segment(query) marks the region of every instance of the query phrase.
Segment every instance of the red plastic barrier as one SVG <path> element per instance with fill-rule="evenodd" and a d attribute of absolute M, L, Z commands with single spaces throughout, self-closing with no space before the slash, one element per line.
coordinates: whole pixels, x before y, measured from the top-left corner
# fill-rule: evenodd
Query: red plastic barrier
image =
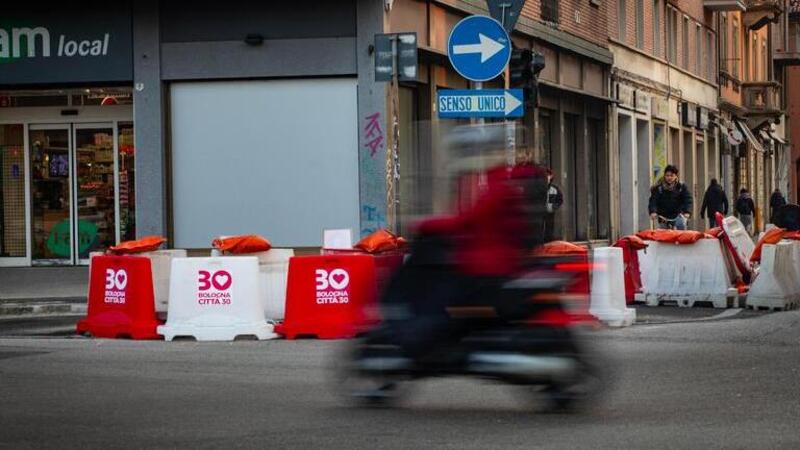
<path fill-rule="evenodd" d="M 623 252 L 623 261 L 625 268 L 624 276 L 626 304 L 632 304 L 635 298 L 635 294 L 641 291 L 642 285 L 640 269 L 637 251 L 648 246 L 641 239 L 634 235 L 625 237 L 618 240 L 613 246 L 622 248 Z"/>
<path fill-rule="evenodd" d="M 87 317 L 77 323 L 77 333 L 89 333 L 95 337 L 111 338 L 128 337 L 135 339 L 157 339 L 161 337 L 156 333 L 156 326 L 163 324 L 156 317 L 151 264 L 148 257 L 128 256 L 96 256 L 92 258 L 89 288 Z"/>
<path fill-rule="evenodd" d="M 376 254 L 370 254 L 358 249 L 346 250 L 348 249 L 323 249 L 321 253 L 324 255 L 371 255 L 374 259 L 377 287 L 379 296 L 387 288 L 390 281 L 395 272 L 399 269 L 403 262 L 404 257 L 406 254 L 406 249 L 400 249 L 383 252 Z"/>
<path fill-rule="evenodd" d="M 321 339 L 351 338 L 365 331 L 369 327 L 379 322 L 377 306 L 377 297 L 376 258 L 370 255 L 343 255 L 301 256 L 291 258 L 289 264 L 285 317 L 284 322 L 276 327 L 275 331 L 290 340 L 300 336 L 315 336 Z"/>

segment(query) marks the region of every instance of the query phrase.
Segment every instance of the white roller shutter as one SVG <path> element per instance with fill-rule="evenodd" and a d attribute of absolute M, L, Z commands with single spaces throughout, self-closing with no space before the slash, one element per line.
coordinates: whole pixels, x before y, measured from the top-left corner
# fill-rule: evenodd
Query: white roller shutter
<path fill-rule="evenodd" d="M 308 79 L 304 80 L 209 82 L 176 83 L 171 86 L 171 145 L 173 217 L 175 246 L 179 248 L 207 248 L 214 236 L 257 233 L 264 235 L 276 246 L 320 246 L 324 228 L 351 228 L 358 231 L 358 156 L 356 79 Z"/>

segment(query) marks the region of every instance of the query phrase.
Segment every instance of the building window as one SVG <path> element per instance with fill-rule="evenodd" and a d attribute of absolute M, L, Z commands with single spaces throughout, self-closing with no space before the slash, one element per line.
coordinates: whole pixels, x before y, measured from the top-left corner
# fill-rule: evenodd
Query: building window
<path fill-rule="evenodd" d="M 677 13 L 675 9 L 668 7 L 667 12 L 667 57 L 668 61 L 674 64 L 677 60 Z"/>
<path fill-rule="evenodd" d="M 727 13 L 722 12 L 720 16 L 720 26 L 719 33 L 720 41 L 719 48 L 721 60 L 721 70 L 728 72 L 729 68 L 728 61 L 728 30 Z"/>
<path fill-rule="evenodd" d="M 626 0 L 618 0 L 618 37 L 620 41 L 625 42 L 626 38 L 627 14 L 627 4 Z"/>
<path fill-rule="evenodd" d="M 706 49 L 707 59 L 706 76 L 709 81 L 714 81 L 715 56 L 714 52 L 713 41 L 713 34 L 711 31 L 707 31 L 706 36 Z"/>
<path fill-rule="evenodd" d="M 739 71 L 741 55 L 740 57 L 740 39 L 739 26 L 738 19 L 735 18 L 733 24 L 733 74 L 736 79 L 742 79 Z"/>
<path fill-rule="evenodd" d="M 549 22 L 558 23 L 559 18 L 558 15 L 558 0 L 541 0 L 541 19 Z"/>
<path fill-rule="evenodd" d="M 793 51 L 796 52 L 800 52 L 800 23 L 795 23 L 797 24 L 793 24 L 792 28 L 794 31 L 794 46 Z"/>
<path fill-rule="evenodd" d="M 654 0 L 653 5 L 653 42 L 654 56 L 659 57 L 661 54 L 661 47 L 660 45 L 662 37 L 661 32 L 661 0 Z"/>
<path fill-rule="evenodd" d="M 682 63 L 682 67 L 687 70 L 689 69 L 689 20 L 687 16 L 683 16 L 682 41 L 682 57 L 681 59 Z"/>
<path fill-rule="evenodd" d="M 764 38 L 762 38 L 762 46 L 761 44 L 762 53 L 761 51 L 762 56 L 763 66 L 762 73 L 762 77 L 761 79 L 765 81 L 770 79 L 769 68 L 770 64 L 769 63 L 769 53 L 767 49 L 767 40 Z"/>
<path fill-rule="evenodd" d="M 644 0 L 636 0 L 636 47 L 642 49 L 644 46 Z"/>
<path fill-rule="evenodd" d="M 750 61 L 749 65 L 752 70 L 750 81 L 755 81 L 760 79 L 760 67 L 758 55 L 758 37 L 756 33 L 752 33 L 752 39 L 750 57 Z"/>
<path fill-rule="evenodd" d="M 698 76 L 702 76 L 702 56 L 703 48 L 702 41 L 703 43 L 701 27 L 698 23 L 696 26 L 695 41 L 696 55 L 695 68 L 695 72 Z"/>

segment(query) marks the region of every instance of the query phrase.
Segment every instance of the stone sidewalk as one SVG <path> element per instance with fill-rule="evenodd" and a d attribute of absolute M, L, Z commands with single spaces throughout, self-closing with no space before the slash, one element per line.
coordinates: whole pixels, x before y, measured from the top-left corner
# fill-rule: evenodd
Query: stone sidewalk
<path fill-rule="evenodd" d="M 36 267 L 14 268 L 0 268 L 0 315 L 39 314 L 81 312 L 85 311 L 88 286 L 88 267 L 84 266 L 77 267 Z"/>

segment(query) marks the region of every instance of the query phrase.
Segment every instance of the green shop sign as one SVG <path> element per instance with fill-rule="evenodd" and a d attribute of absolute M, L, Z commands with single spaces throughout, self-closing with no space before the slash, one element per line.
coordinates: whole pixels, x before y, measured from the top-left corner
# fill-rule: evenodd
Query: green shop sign
<path fill-rule="evenodd" d="M 51 230 L 46 242 L 47 249 L 53 254 L 60 257 L 67 258 L 71 257 L 71 248 L 70 233 L 71 221 L 67 218 L 56 224 Z M 78 234 L 79 254 L 85 254 L 96 244 L 98 236 L 98 231 L 97 227 L 94 223 L 83 220 L 78 220 Z"/>

